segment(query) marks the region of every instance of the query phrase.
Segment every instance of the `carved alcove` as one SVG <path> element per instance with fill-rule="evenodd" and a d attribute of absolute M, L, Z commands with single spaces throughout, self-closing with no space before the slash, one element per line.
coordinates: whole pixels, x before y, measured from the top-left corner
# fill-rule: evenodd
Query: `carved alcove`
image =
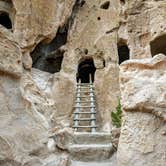
<path fill-rule="evenodd" d="M 10 0 L 0 0 L 0 24 L 5 27 L 5 28 L 10 29 L 12 30 L 13 28 L 14 20 L 15 12 L 12 1 Z"/>
<path fill-rule="evenodd" d="M 154 56 L 160 53 L 165 54 L 166 56 L 166 34 L 162 35 L 156 38 L 152 41 L 150 43 L 151 52 L 152 56 Z"/>
<path fill-rule="evenodd" d="M 32 59 L 33 63 L 32 67 L 35 68 L 39 69 L 39 70 L 48 72 L 53 74 L 60 71 L 61 70 L 61 66 L 63 59 L 64 51 L 62 48 L 62 46 L 66 44 L 67 40 L 67 34 L 68 30 L 65 26 L 61 28 L 60 27 L 55 37 L 50 43 L 46 43 L 42 42 L 37 45 L 31 54 Z"/>
<path fill-rule="evenodd" d="M 129 59 L 130 59 L 130 51 L 127 44 L 125 44 L 127 43 L 123 41 L 119 41 L 117 45 L 118 50 L 119 64 L 120 64 L 125 61 Z"/>

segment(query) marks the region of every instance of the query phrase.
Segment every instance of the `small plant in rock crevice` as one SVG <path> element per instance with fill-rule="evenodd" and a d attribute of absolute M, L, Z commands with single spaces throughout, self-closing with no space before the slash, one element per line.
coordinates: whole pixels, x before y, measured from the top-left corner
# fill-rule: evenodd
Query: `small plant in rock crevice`
<path fill-rule="evenodd" d="M 120 102 L 120 98 L 118 101 L 118 106 L 117 104 L 116 111 L 115 112 L 111 112 L 112 124 L 118 128 L 122 127 L 121 126 L 122 120 L 122 107 Z"/>

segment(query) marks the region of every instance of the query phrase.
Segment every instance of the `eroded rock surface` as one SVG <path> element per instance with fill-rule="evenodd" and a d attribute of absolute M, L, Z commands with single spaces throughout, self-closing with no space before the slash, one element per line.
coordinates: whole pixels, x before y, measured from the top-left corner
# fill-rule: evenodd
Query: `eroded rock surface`
<path fill-rule="evenodd" d="M 21 77 L 22 73 L 22 55 L 21 50 L 18 44 L 18 43 L 15 42 L 14 35 L 9 31 L 4 28 L 5 27 L 0 26 L 0 40 L 1 38 L 0 47 L 0 72 L 2 73 L 6 73 L 12 75 L 14 77 Z"/>
<path fill-rule="evenodd" d="M 153 59 L 131 60 L 121 65 L 120 79 L 120 83 L 122 98 L 122 102 L 124 113 L 123 122 L 122 124 L 120 140 L 118 148 L 118 165 L 133 165 L 137 166 L 144 165 L 150 166 L 154 165 L 163 166 L 166 161 L 165 155 L 166 149 L 166 135 L 165 137 L 166 127 L 165 120 L 166 114 L 165 110 L 166 106 L 166 85 L 165 87 L 166 75 L 165 71 L 166 69 L 166 58 L 163 54 L 155 56 Z"/>
<path fill-rule="evenodd" d="M 72 160 L 67 148 L 65 145 L 67 141 L 73 141 L 73 131 L 71 128 L 73 121 L 72 115 L 75 97 L 76 83 L 76 78 L 79 64 L 81 59 L 87 57 L 92 57 L 96 69 L 94 81 L 96 92 L 97 114 L 98 131 L 109 135 L 113 128 L 111 120 L 111 112 L 115 110 L 120 96 L 119 79 L 119 63 L 129 58 L 134 60 L 122 64 L 121 69 L 121 85 L 122 101 L 124 112 L 120 141 L 118 146 L 119 130 L 112 131 L 114 139 L 110 141 L 115 147 L 119 147 L 118 152 L 118 162 L 119 166 L 134 166 L 147 165 L 163 166 L 165 163 L 165 137 L 166 133 L 165 128 L 165 122 L 166 118 L 165 111 L 166 106 L 165 103 L 165 80 L 165 57 L 160 55 L 152 59 L 149 59 L 159 53 L 165 54 L 165 45 L 163 41 L 165 40 L 166 20 L 166 2 L 161 0 L 127 0 L 129 1 L 119 0 L 104 1 L 98 0 L 48 0 L 0 0 L 0 10 L 8 14 L 11 27 L 0 26 L 0 150 L 0 165 L 4 166 L 8 165 L 13 166 L 50 166 L 87 165 L 91 166 L 104 165 L 116 165 L 116 153 L 107 155 L 111 158 L 101 162 L 84 162 Z M 75 153 L 80 159 L 85 158 L 86 151 L 83 144 L 82 149 L 78 149 Z M 44 68 L 48 69 L 45 73 L 40 60 L 36 66 L 33 61 L 39 58 L 44 59 L 42 63 L 46 61 Z M 127 54 L 121 59 L 119 54 L 121 46 L 126 49 Z M 55 60 L 58 56 L 62 57 L 60 63 Z M 70 134 L 63 133 L 64 127 Z M 84 153 L 80 155 L 76 152 L 80 150 Z M 0 24 L 7 24 L 2 22 L 0 12 Z M 52 139 L 58 132 L 59 137 Z M 101 155 L 99 147 L 97 157 Z M 80 145 L 88 142 L 83 140 Z M 39 46 L 42 51 L 38 51 Z M 46 57 L 42 57 L 44 52 Z M 54 69 L 58 65 L 58 69 Z"/>

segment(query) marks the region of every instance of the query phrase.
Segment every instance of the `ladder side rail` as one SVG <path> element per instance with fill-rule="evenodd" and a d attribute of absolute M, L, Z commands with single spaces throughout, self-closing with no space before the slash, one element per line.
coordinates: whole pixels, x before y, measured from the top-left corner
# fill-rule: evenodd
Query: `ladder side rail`
<path fill-rule="evenodd" d="M 81 92 L 80 88 L 81 90 L 80 83 L 80 78 L 79 81 L 77 85 L 77 89 L 76 96 L 77 107 L 75 113 L 74 119 L 77 119 L 74 121 L 75 131 L 79 130 L 78 129 L 79 123 L 78 118 L 79 120 L 79 114 L 80 110 L 79 106 L 80 108 L 80 95 L 81 97 L 80 90 Z"/>
<path fill-rule="evenodd" d="M 90 109 L 91 115 L 90 119 L 91 118 L 90 122 L 91 126 L 91 130 L 92 134 L 94 132 L 96 132 L 96 126 L 95 128 L 96 124 L 96 118 L 94 112 L 95 112 L 95 108 L 94 105 L 95 107 L 94 98 L 94 91 L 92 81 L 92 75 L 91 74 L 89 75 L 90 81 L 90 95 L 89 93 L 90 97 L 90 99 L 91 103 L 90 101 L 91 108 Z"/>

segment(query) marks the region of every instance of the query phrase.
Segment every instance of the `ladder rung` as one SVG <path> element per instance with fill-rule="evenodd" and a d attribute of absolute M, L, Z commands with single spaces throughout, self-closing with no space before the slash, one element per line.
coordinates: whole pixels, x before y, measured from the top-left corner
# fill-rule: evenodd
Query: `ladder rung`
<path fill-rule="evenodd" d="M 96 111 L 92 112 L 75 112 L 72 114 L 96 114 Z"/>
<path fill-rule="evenodd" d="M 74 118 L 74 121 L 91 121 L 96 120 L 96 118 Z"/>
<path fill-rule="evenodd" d="M 83 98 L 94 97 L 94 95 L 90 95 L 92 96 L 89 95 L 87 96 L 76 96 L 76 98 Z"/>
<path fill-rule="evenodd" d="M 75 103 L 94 103 L 95 100 L 91 101 L 90 100 L 86 101 L 75 101 Z"/>
<path fill-rule="evenodd" d="M 97 128 L 97 126 L 73 126 L 73 128 Z"/>
<path fill-rule="evenodd" d="M 95 93 L 91 91 L 79 91 L 81 92 L 77 92 L 77 94 L 80 93 Z"/>
<path fill-rule="evenodd" d="M 95 106 L 75 106 L 75 108 L 95 108 Z"/>
<path fill-rule="evenodd" d="M 75 88 L 78 89 L 92 89 L 90 88 L 94 89 L 94 87 L 93 86 L 89 87 L 91 86 L 82 86 Z"/>
<path fill-rule="evenodd" d="M 80 89 L 85 88 L 90 88 L 88 89 L 93 88 L 95 87 L 92 85 L 77 85 L 78 90 L 80 87 Z"/>
<path fill-rule="evenodd" d="M 77 85 L 93 85 L 93 83 L 77 83 Z"/>

